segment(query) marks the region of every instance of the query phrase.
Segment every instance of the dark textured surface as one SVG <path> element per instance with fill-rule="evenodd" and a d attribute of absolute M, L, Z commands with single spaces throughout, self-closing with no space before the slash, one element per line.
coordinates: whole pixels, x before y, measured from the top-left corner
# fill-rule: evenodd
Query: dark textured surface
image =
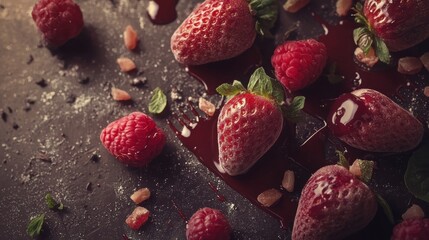
<path fill-rule="evenodd" d="M 51 51 L 38 45 L 40 37 L 29 14 L 35 1 L 15 0 L 2 0 L 0 10 L 0 108 L 3 112 L 0 122 L 0 239 L 29 239 L 25 232 L 30 217 L 46 212 L 43 239 L 121 239 L 124 233 L 131 239 L 185 239 L 185 222 L 198 208 L 209 207 L 220 209 L 229 218 L 235 239 L 290 239 L 289 232 L 280 228 L 278 221 L 250 203 L 212 174 L 187 150 L 183 147 L 165 121 L 188 100 L 193 102 L 205 94 L 204 86 L 189 75 L 184 67 L 175 61 L 170 50 L 170 37 L 179 24 L 190 12 L 198 1 L 178 1 L 178 20 L 166 25 L 154 25 L 149 21 L 146 11 L 148 0 L 86 0 L 75 1 L 81 6 L 86 26 L 80 36 L 59 49 Z M 160 157 L 147 167 L 140 169 L 126 167 L 114 159 L 102 146 L 99 140 L 100 131 L 110 122 L 134 111 L 147 111 L 151 90 L 159 86 L 167 93 L 169 104 L 166 113 L 154 118 L 167 134 L 167 144 Z M 281 13 L 280 19 L 283 24 L 276 27 L 275 43 L 281 42 L 287 29 L 298 22 L 299 29 L 293 36 L 300 39 L 319 35 L 324 31 L 311 17 L 311 11 L 335 24 L 340 20 L 334 16 L 334 1 L 318 0 L 299 13 L 292 15 Z M 142 205 L 153 213 L 146 225 L 138 232 L 130 230 L 124 223 L 126 216 L 134 210 L 134 203 L 128 198 L 135 190 L 142 187 L 149 187 L 153 196 Z M 395 191 L 391 184 L 403 185 L 400 178 L 392 182 L 376 172 L 377 186 L 385 187 L 390 193 L 388 201 L 403 208 L 408 202 L 398 203 L 400 199 L 409 199 L 408 193 Z M 127 24 L 132 24 L 138 33 L 140 40 L 137 51 L 129 52 L 123 45 L 122 32 Z M 134 60 L 142 73 L 136 72 L 125 74 L 119 71 L 115 59 L 121 56 L 127 56 Z M 115 102 L 110 95 L 111 85 L 127 91 L 133 96 L 133 101 L 124 103 Z M 55 212 L 48 209 L 44 201 L 44 195 L 49 192 L 66 206 L 65 212 Z M 422 103 L 404 103 L 422 116 L 427 116 L 422 106 L 428 106 L 427 101 Z M 387 166 L 398 171 L 398 177 L 403 173 L 405 161 L 394 161 Z M 147 79 L 147 84 L 141 87 L 134 87 L 129 82 L 138 76 Z M 405 93 L 399 101 L 406 101 L 415 97 L 412 93 Z M 428 83 L 423 77 L 415 84 L 420 87 Z M 173 100 L 171 93 L 178 93 L 181 99 Z M 206 96 L 215 102 L 219 102 L 218 96 Z M 389 158 L 407 158 L 407 154 Z M 334 155 L 333 149 L 327 149 L 327 154 Z M 307 129 L 304 125 L 297 132 Z M 398 209 L 394 216 L 401 216 Z"/>

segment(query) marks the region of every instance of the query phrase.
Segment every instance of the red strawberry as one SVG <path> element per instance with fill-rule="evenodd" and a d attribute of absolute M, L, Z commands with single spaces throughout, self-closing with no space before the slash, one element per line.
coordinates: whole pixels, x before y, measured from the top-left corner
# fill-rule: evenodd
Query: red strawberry
<path fill-rule="evenodd" d="M 341 239 L 364 228 L 372 219 L 375 215 L 377 210 L 377 202 L 374 193 L 361 181 L 345 168 L 339 165 L 330 165 L 321 168 L 314 173 L 307 182 L 302 191 L 298 206 L 297 212 L 295 217 L 292 235 L 292 240 L 311 240 L 315 239 L 320 240 L 328 240 Z"/>
<path fill-rule="evenodd" d="M 188 222 L 186 232 L 186 236 L 187 240 L 229 240 L 231 233 L 231 228 L 226 217 L 218 210 L 205 207 L 201 209 L 194 213 Z"/>
<path fill-rule="evenodd" d="M 378 152 L 401 152 L 410 150 L 416 147 L 421 141 L 424 131 L 423 125 L 410 113 L 398 105 L 386 96 L 374 90 L 368 89 L 360 89 L 352 92 L 341 95 L 334 103 L 328 116 L 328 124 L 334 135 L 349 145 L 353 147 L 367 151 Z"/>
<path fill-rule="evenodd" d="M 321 74 L 326 64 L 327 58 L 327 50 L 324 44 L 313 39 L 309 39 L 307 40 L 289 41 L 277 46 L 271 59 L 272 66 L 274 67 L 276 78 L 288 89 L 292 92 L 304 88 L 314 82 Z"/>
<path fill-rule="evenodd" d="M 148 116 L 140 112 L 134 112 L 111 123 L 101 131 L 100 139 L 105 148 L 122 163 L 137 167 L 141 167 L 147 164 L 154 158 L 159 155 L 162 150 L 166 140 L 164 132 L 156 126 L 156 123 Z"/>
<path fill-rule="evenodd" d="M 220 170 L 232 176 L 244 173 L 251 167 L 268 151 L 278 138 L 281 132 L 283 124 L 283 117 L 279 105 L 283 100 L 283 90 L 279 83 L 267 76 L 262 68 L 258 68 L 251 77 L 247 91 L 240 82 L 236 81 L 232 85 L 224 84 L 216 89 L 220 94 L 231 97 L 222 108 L 218 120 L 217 125 L 219 157 Z"/>
<path fill-rule="evenodd" d="M 146 223 L 149 217 L 150 213 L 147 209 L 143 207 L 137 206 L 134 210 L 127 218 L 125 222 L 131 229 L 136 230 L 140 229 L 140 227 Z"/>
<path fill-rule="evenodd" d="M 429 233 L 429 218 L 414 218 L 410 219 L 407 219 L 400 223 L 395 226 L 392 233 L 391 240 L 423 240 L 428 239 Z"/>
<path fill-rule="evenodd" d="M 174 33 L 171 38 L 171 49 L 177 61 L 184 64 L 191 65 L 198 65 L 228 59 L 237 56 L 252 46 L 258 30 L 262 35 L 266 29 L 271 28 L 276 20 L 277 16 L 277 1 L 271 0 L 207 0 L 195 8 Z M 263 14 L 263 19 L 257 21 L 255 18 Z"/>
<path fill-rule="evenodd" d="M 364 47 L 373 45 L 376 50 L 378 57 L 385 63 L 388 58 L 388 50 L 395 52 L 409 48 L 416 45 L 429 37 L 429 18 L 426 16 L 429 11 L 429 1 L 425 0 L 410 0 L 406 1 L 398 0 L 385 1 L 379 0 L 366 0 L 363 7 L 360 5 L 356 5 L 356 21 L 365 25 L 361 28 L 355 30 L 355 40 L 362 49 L 367 49 Z M 370 41 L 365 40 L 359 41 L 362 36 L 369 37 Z"/>

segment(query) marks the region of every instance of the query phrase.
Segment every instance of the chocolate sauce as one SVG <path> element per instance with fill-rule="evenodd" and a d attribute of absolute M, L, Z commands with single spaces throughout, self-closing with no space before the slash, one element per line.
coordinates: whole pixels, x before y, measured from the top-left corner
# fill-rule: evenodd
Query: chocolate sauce
<path fill-rule="evenodd" d="M 286 122 L 281 136 L 269 152 L 263 157 L 245 174 L 236 177 L 232 177 L 219 171 L 216 165 L 218 157 L 216 125 L 218 114 L 208 119 L 201 119 L 188 137 L 181 136 L 179 131 L 175 132 L 184 145 L 197 156 L 200 161 L 235 190 L 248 199 L 254 204 L 280 220 L 281 226 L 290 227 L 293 222 L 297 206 L 299 193 L 312 172 L 325 165 L 335 163 L 336 159 L 326 159 L 326 145 L 333 145 L 336 149 L 347 150 L 346 156 L 352 161 L 357 157 L 363 158 L 374 155 L 348 147 L 332 137 L 325 120 L 330 110 L 332 102 L 342 94 L 347 93 L 359 88 L 370 88 L 381 92 L 390 97 L 397 94 L 399 89 L 406 86 L 407 80 L 392 67 L 381 67 L 374 70 L 368 71 L 358 66 L 353 60 L 355 47 L 352 34 L 355 27 L 352 18 L 341 20 L 340 25 L 331 25 L 320 19 L 316 19 L 325 29 L 325 34 L 318 39 L 326 45 L 328 52 L 328 65 L 336 63 L 336 73 L 343 77 L 343 81 L 337 84 L 331 84 L 325 76 L 321 76 L 313 85 L 297 93 L 306 97 L 306 103 L 304 111 L 322 122 L 322 127 L 316 131 L 300 145 L 296 143 L 295 128 L 294 124 Z M 225 82 L 231 82 L 235 79 L 243 80 L 243 76 L 247 78 L 251 71 L 261 64 L 261 55 L 257 45 L 236 58 L 225 61 L 198 66 L 189 67 L 189 73 L 203 83 L 209 93 L 213 94 L 215 87 Z M 404 165 L 390 160 L 384 167 L 382 161 L 377 170 L 387 171 L 395 180 L 388 181 L 380 174 L 376 177 L 380 177 L 379 185 L 375 186 L 383 195 L 388 194 L 388 199 L 394 201 L 393 206 L 401 209 L 393 211 L 398 214 L 406 208 L 407 201 L 398 203 L 394 191 L 384 188 L 382 184 L 397 184 L 400 191 L 408 192 L 402 182 L 403 172 L 396 170 Z M 270 188 L 280 189 L 282 178 L 285 170 L 293 169 L 296 173 L 295 193 L 284 192 L 282 200 L 277 204 L 271 207 L 262 207 L 256 200 L 258 194 Z M 386 238 L 393 227 L 388 224 L 384 214 L 380 210 L 376 217 L 371 225 L 350 239 L 359 239 L 364 236 L 368 239 Z M 370 232 L 382 228 L 383 232 L 375 235 Z M 273 69 L 265 69 L 269 74 Z"/>
<path fill-rule="evenodd" d="M 147 11 L 148 16 L 152 23 L 156 24 L 157 25 L 164 25 L 172 22 L 177 18 L 177 14 L 176 7 L 178 0 L 150 0 L 148 4 Z"/>

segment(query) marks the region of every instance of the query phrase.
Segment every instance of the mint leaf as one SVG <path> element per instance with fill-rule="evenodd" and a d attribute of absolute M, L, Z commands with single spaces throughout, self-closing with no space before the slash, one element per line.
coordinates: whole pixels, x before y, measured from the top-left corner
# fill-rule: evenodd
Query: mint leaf
<path fill-rule="evenodd" d="M 290 105 L 285 108 L 284 111 L 285 118 L 292 122 L 297 122 L 301 120 L 301 111 L 304 107 L 305 103 L 305 97 L 303 96 L 298 96 L 294 97 Z"/>
<path fill-rule="evenodd" d="M 374 192 L 376 199 L 378 203 L 382 208 L 387 218 L 391 224 L 395 224 L 392 210 L 391 210 L 390 206 L 387 202 L 382 196 L 375 192 Z"/>
<path fill-rule="evenodd" d="M 339 159 L 338 164 L 339 165 L 344 167 L 348 169 L 349 169 L 350 166 L 348 161 L 343 152 L 342 152 L 338 150 L 335 151 L 338 156 Z"/>
<path fill-rule="evenodd" d="M 408 165 L 404 177 L 405 183 L 409 191 L 416 197 L 429 203 L 429 141 L 427 141 L 419 147 L 412 155 L 408 162 Z"/>
<path fill-rule="evenodd" d="M 162 112 L 165 108 L 167 104 L 167 98 L 166 96 L 159 87 L 158 87 L 154 89 L 153 94 L 150 101 L 149 106 L 149 112 L 152 113 L 158 114 Z"/>
<path fill-rule="evenodd" d="M 267 75 L 262 67 L 256 69 L 254 73 L 251 76 L 247 87 L 249 91 L 258 95 L 264 96 L 270 98 L 272 98 L 273 88 L 271 78 Z"/>
<path fill-rule="evenodd" d="M 377 57 L 383 62 L 387 64 L 391 63 L 390 62 L 390 54 L 388 49 L 385 43 L 380 38 L 376 37 L 375 38 L 375 42 L 376 44 L 375 49 Z"/>
<path fill-rule="evenodd" d="M 49 209 L 56 210 L 63 210 L 64 207 L 62 203 L 58 203 L 51 195 L 50 193 L 47 193 L 45 197 L 45 201 Z"/>
<path fill-rule="evenodd" d="M 28 224 L 27 230 L 27 234 L 31 237 L 33 238 L 38 236 L 39 235 L 40 235 L 44 221 L 45 214 L 40 214 L 30 219 L 29 226 Z"/>

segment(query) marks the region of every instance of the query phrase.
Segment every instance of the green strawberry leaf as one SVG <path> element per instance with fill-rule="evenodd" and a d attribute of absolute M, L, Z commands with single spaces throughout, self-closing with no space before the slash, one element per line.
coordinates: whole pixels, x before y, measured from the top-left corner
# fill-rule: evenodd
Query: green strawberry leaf
<path fill-rule="evenodd" d="M 149 112 L 151 113 L 160 114 L 165 108 L 167 104 L 167 98 L 166 96 L 159 87 L 158 87 L 154 89 L 153 94 L 150 101 L 149 106 Z"/>
<path fill-rule="evenodd" d="M 301 110 L 304 108 L 305 102 L 305 97 L 303 96 L 297 96 L 295 97 L 294 97 L 290 105 L 286 107 L 285 108 L 283 112 L 286 119 L 290 121 L 295 123 L 300 121 L 302 118 L 301 114 Z"/>
<path fill-rule="evenodd" d="M 385 43 L 380 38 L 376 37 L 375 38 L 375 51 L 377 56 L 380 60 L 381 61 L 387 64 L 391 63 L 390 62 L 390 54 L 388 49 Z"/>
<path fill-rule="evenodd" d="M 387 218 L 392 225 L 395 224 L 395 223 L 392 210 L 391 210 L 390 206 L 384 198 L 379 194 L 375 192 L 372 192 L 375 194 L 376 198 L 376 199 L 378 203 L 382 208 Z"/>
<path fill-rule="evenodd" d="M 27 234 L 31 237 L 33 238 L 39 236 L 41 232 L 44 221 L 44 219 L 45 215 L 43 214 L 38 215 L 38 216 L 31 218 L 29 224 L 27 228 Z"/>
<path fill-rule="evenodd" d="M 272 93 L 272 97 L 278 105 L 283 105 L 284 103 L 285 96 L 284 95 L 284 90 L 283 86 L 278 80 L 274 79 L 271 78 L 272 85 L 273 89 Z"/>
<path fill-rule="evenodd" d="M 271 78 L 267 75 L 262 67 L 261 67 L 257 69 L 256 69 L 249 79 L 249 82 L 247 87 L 249 91 L 258 95 L 269 97 L 271 97 L 271 96 L 273 92 L 273 88 Z"/>
<path fill-rule="evenodd" d="M 222 84 L 216 88 L 216 91 L 220 94 L 229 98 L 247 90 L 245 88 L 239 81 L 235 80 L 234 80 L 233 84 L 226 83 Z"/>
<path fill-rule="evenodd" d="M 277 20 L 278 14 L 278 8 L 279 6 L 277 0 L 249 0 L 249 5 L 257 20 L 255 26 L 257 33 L 263 36 L 267 36 L 269 37 L 273 35 L 268 31 L 272 28 Z"/>
<path fill-rule="evenodd" d="M 367 54 L 371 48 L 371 47 L 373 44 L 373 38 L 374 38 L 370 31 L 369 31 L 367 27 L 360 27 L 355 29 L 354 28 L 353 35 L 354 41 L 356 45 L 357 45 L 362 49 L 365 54 Z"/>
<path fill-rule="evenodd" d="M 349 169 L 350 166 L 348 161 L 343 152 L 342 152 L 338 150 L 335 151 L 338 156 L 339 160 L 337 164 L 346 168 Z"/>
<path fill-rule="evenodd" d="M 358 163 L 361 171 L 361 177 L 360 175 L 359 179 L 366 183 L 369 183 L 372 177 L 374 167 L 374 163 L 373 161 L 357 159 Z"/>
<path fill-rule="evenodd" d="M 404 177 L 405 183 L 409 191 L 416 197 L 429 203 L 429 141 L 424 142 L 412 155 L 408 162 L 408 165 Z"/>

